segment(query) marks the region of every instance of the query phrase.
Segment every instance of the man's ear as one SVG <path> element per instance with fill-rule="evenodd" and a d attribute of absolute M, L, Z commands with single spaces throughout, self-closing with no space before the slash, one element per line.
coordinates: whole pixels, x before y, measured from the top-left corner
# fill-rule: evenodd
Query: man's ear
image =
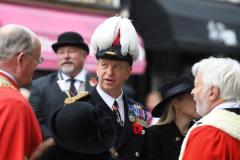
<path fill-rule="evenodd" d="M 219 99 L 220 90 L 219 92 L 219 87 L 215 86 L 213 86 L 209 88 L 209 100 L 213 101 L 217 99 L 218 97 Z"/>
<path fill-rule="evenodd" d="M 16 56 L 17 60 L 17 64 L 22 64 L 24 56 L 25 56 L 24 52 L 20 52 L 16 55 L 17 57 Z"/>

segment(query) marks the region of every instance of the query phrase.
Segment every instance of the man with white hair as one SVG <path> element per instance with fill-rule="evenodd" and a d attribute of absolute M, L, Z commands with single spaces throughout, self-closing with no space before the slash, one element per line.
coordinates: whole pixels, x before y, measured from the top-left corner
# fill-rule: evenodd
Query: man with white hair
<path fill-rule="evenodd" d="M 36 148 L 42 141 L 41 130 L 35 115 L 26 99 L 22 96 L 19 90 L 20 87 L 31 82 L 33 73 L 39 63 L 41 63 L 43 60 L 40 54 L 41 52 L 41 48 L 40 41 L 34 33 L 28 29 L 22 26 L 10 24 L 0 28 L 0 98 L 0 160 L 23 160 L 25 156 L 25 158 L 29 158 L 32 153 Z"/>
<path fill-rule="evenodd" d="M 236 60 L 229 58 L 221 58 L 209 57 L 211 58 L 204 59 L 193 65 L 192 72 L 195 77 L 195 86 L 192 93 L 196 102 L 196 110 L 203 118 L 198 121 L 189 131 L 184 141 L 181 149 L 180 160 L 211 160 L 215 159 L 228 160 L 240 160 L 240 154 L 240 105 L 239 101 L 240 97 L 240 64 Z"/>

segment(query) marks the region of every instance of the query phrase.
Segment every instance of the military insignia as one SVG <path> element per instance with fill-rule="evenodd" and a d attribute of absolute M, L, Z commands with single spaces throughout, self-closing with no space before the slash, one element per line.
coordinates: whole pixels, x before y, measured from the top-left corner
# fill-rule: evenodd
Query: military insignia
<path fill-rule="evenodd" d="M 148 125 L 147 121 L 148 119 L 148 115 L 149 115 L 147 111 L 143 110 L 141 106 L 137 104 L 129 104 L 128 106 L 129 110 L 128 115 L 130 122 L 133 122 L 131 123 L 135 122 L 141 125 L 142 126 L 147 127 Z"/>
<path fill-rule="evenodd" d="M 116 53 L 111 51 L 106 51 L 105 54 L 112 55 L 116 55 Z"/>
<path fill-rule="evenodd" d="M 70 97 L 65 99 L 64 104 L 70 104 L 82 99 L 90 95 L 89 92 L 85 91 L 81 92 L 77 95 L 72 97 Z"/>
<path fill-rule="evenodd" d="M 135 120 L 134 116 L 131 114 L 130 113 L 129 118 L 130 122 L 134 122 Z"/>

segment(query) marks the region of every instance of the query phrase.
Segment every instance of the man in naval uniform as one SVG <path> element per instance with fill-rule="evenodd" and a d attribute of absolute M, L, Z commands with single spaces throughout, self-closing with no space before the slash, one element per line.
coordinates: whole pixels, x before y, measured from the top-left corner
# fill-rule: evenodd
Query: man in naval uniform
<path fill-rule="evenodd" d="M 97 72 L 98 82 L 97 86 L 90 92 L 83 92 L 76 96 L 67 98 L 65 104 L 73 103 L 76 101 L 84 101 L 90 103 L 97 110 L 101 111 L 105 117 L 110 117 L 111 121 L 113 121 L 113 127 L 116 132 L 116 138 L 110 150 L 100 153 L 93 153 L 89 154 L 82 152 L 81 157 L 85 160 L 95 160 L 99 159 L 110 160 L 114 159 L 121 160 L 140 160 L 143 148 L 145 135 L 146 131 L 148 114 L 143 108 L 143 106 L 136 102 L 125 96 L 123 89 L 124 82 L 128 79 L 131 73 L 133 63 L 138 57 L 139 47 L 138 38 L 135 29 L 129 19 L 118 17 L 111 17 L 97 27 L 91 39 L 91 44 L 93 48 L 93 51 L 98 61 L 96 72 Z M 90 139 L 91 134 L 86 135 L 86 139 Z M 78 130 L 84 130 L 84 128 L 78 128 Z M 49 145 L 54 145 L 55 141 Z M 77 142 L 81 145 L 81 140 Z M 111 130 L 112 126 L 108 128 Z M 107 126 L 101 126 L 105 128 Z M 85 146 L 91 146 L 90 144 Z M 42 151 L 40 149 L 38 153 Z"/>
<path fill-rule="evenodd" d="M 93 90 L 86 98 L 88 102 L 99 108 L 111 116 L 115 123 L 118 137 L 114 147 L 114 154 L 116 159 L 127 160 L 136 160 L 140 159 L 142 151 L 147 124 L 147 113 L 140 104 L 132 100 L 123 93 L 123 88 L 124 82 L 130 77 L 133 62 L 138 59 L 139 46 L 137 34 L 130 20 L 126 18 L 116 17 L 111 17 L 104 22 L 98 27 L 96 29 L 91 39 L 91 45 L 98 61 L 97 68 L 98 85 Z"/>

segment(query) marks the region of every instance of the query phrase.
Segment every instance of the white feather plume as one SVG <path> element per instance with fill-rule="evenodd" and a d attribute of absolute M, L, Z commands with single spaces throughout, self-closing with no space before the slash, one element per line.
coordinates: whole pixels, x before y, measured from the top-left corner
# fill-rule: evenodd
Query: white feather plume
<path fill-rule="evenodd" d="M 120 38 L 121 50 L 121 54 L 125 56 L 125 55 L 129 54 L 133 57 L 133 61 L 136 61 L 138 57 L 139 53 L 139 42 L 137 34 L 135 29 L 130 20 L 126 18 L 123 18 L 116 16 L 109 18 L 97 27 L 93 34 L 91 38 L 91 44 L 93 51 L 94 55 L 99 50 L 101 50 L 106 49 L 111 47 L 120 29 Z"/>
<path fill-rule="evenodd" d="M 91 38 L 91 45 L 93 49 L 93 53 L 96 54 L 97 51 L 100 50 L 106 49 L 112 46 L 112 44 L 116 35 L 117 35 L 117 31 L 118 25 L 121 20 L 121 17 L 111 17 L 106 20 L 101 24 L 97 27 L 93 34 Z"/>

